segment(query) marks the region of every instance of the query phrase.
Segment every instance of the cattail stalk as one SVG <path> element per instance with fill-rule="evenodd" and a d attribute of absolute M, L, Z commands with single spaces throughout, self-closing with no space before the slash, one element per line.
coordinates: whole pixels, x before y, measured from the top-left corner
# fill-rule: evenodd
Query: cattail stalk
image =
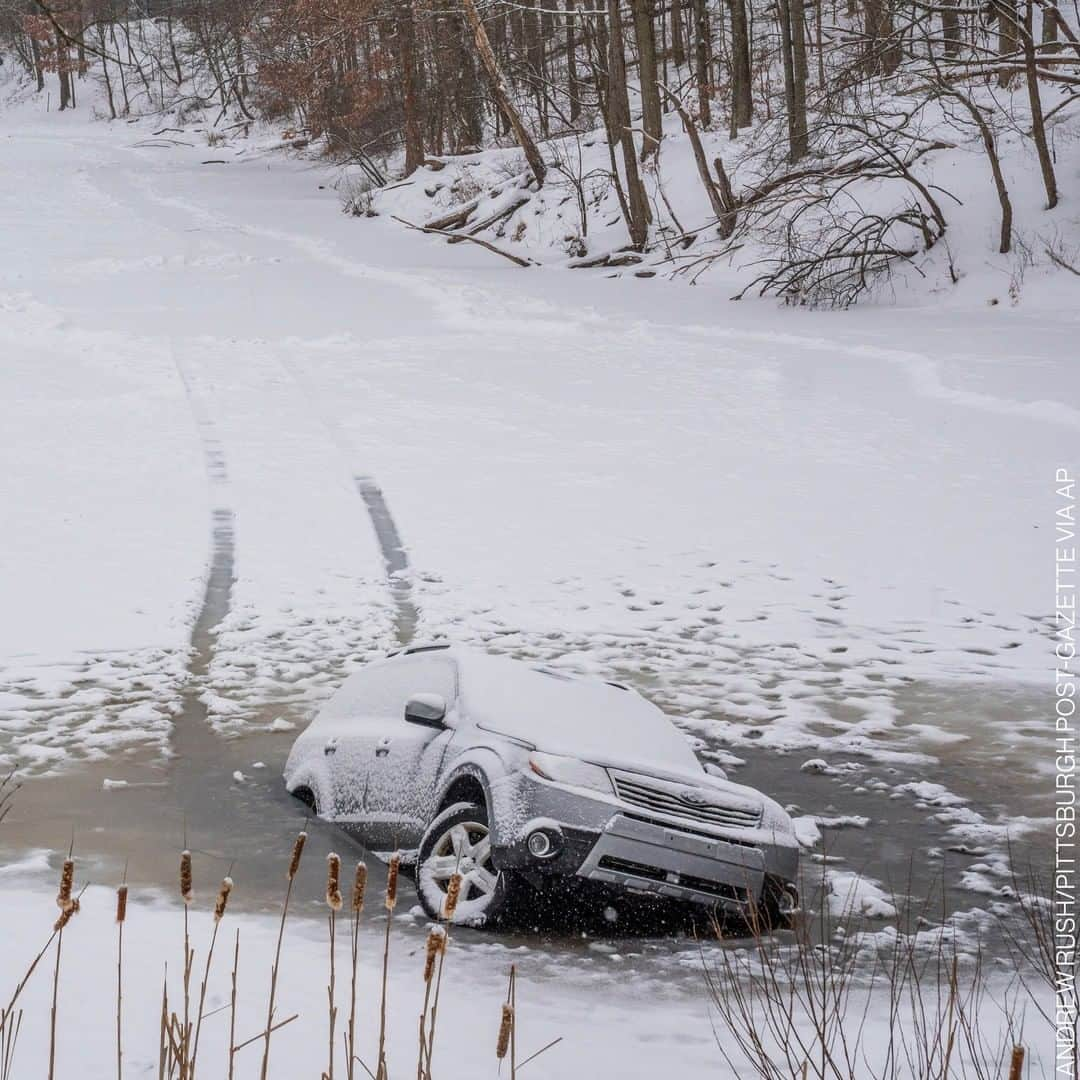
<path fill-rule="evenodd" d="M 358 966 L 359 922 L 364 905 L 367 877 L 367 868 L 365 863 L 361 861 L 356 864 L 351 900 L 351 961 L 350 1008 L 348 1028 L 346 1040 L 347 1052 L 347 1061 L 346 1066 L 347 1080 L 355 1080 L 355 1035 L 357 970 Z"/>
<path fill-rule="evenodd" d="M 388 869 L 385 902 L 386 909 L 392 912 L 396 907 L 397 901 L 398 883 L 400 868 L 400 854 L 396 853 L 391 857 Z"/>
<path fill-rule="evenodd" d="M 433 927 L 429 932 L 426 943 L 423 979 L 426 984 L 430 984 L 434 973 L 437 958 L 441 953 L 445 945 L 445 934 L 437 928 Z"/>
<path fill-rule="evenodd" d="M 190 851 L 185 849 L 181 854 L 180 863 L 180 890 L 182 899 L 185 905 L 191 905 L 193 898 L 193 887 L 192 856 Z"/>
<path fill-rule="evenodd" d="M 447 922 L 452 922 L 459 902 L 463 879 L 461 873 L 455 873 L 450 878 L 444 905 L 443 915 Z"/>
<path fill-rule="evenodd" d="M 191 968 L 195 957 L 191 948 L 191 934 L 188 919 L 188 910 L 194 897 L 191 885 L 191 853 L 186 847 L 180 854 L 180 900 L 184 902 L 184 1023 L 180 1027 L 177 1059 L 179 1066 L 180 1080 L 188 1080 L 189 1054 L 189 1043 L 191 1031 Z"/>
<path fill-rule="evenodd" d="M 6 1012 L 0 1012 L 0 1080 L 10 1080 L 12 1074 L 14 1050 L 18 1039 L 24 1010 L 20 1009 L 17 1014 L 13 1023 L 9 1024 L 10 1018 Z M 4 815 L 0 813 L 0 821 Z"/>
<path fill-rule="evenodd" d="M 287 871 L 287 888 L 283 905 L 271 975 L 271 981 L 267 1012 L 266 1025 L 263 1035 L 264 1043 L 264 1051 L 260 1074 L 261 1080 L 267 1080 L 269 1064 L 270 1038 L 274 1029 L 273 1018 L 282 942 L 293 886 L 299 867 L 307 835 L 306 831 L 301 831 L 294 842 Z"/>
<path fill-rule="evenodd" d="M 116 1030 L 117 1076 L 118 1080 L 122 1080 L 122 986 L 123 964 L 123 933 L 127 907 L 128 889 L 127 884 L 121 884 L 117 890 L 116 920 L 118 937 L 117 946 L 117 980 L 116 1003 Z"/>
<path fill-rule="evenodd" d="M 517 1063 L 516 1054 L 516 966 L 511 964 L 509 984 L 510 1031 L 509 1035 L 510 1047 L 510 1080 L 516 1080 Z"/>
<path fill-rule="evenodd" d="M 449 941 L 449 929 L 459 901 L 464 878 L 456 871 L 449 880 L 442 913 L 445 925 L 442 944 L 439 953 L 434 992 L 431 1006 L 426 1043 L 427 1077 L 430 1078 L 431 1072 L 430 1068 L 433 1051 L 445 956 Z"/>
<path fill-rule="evenodd" d="M 159 1080 L 165 1080 L 166 1073 L 168 1038 L 167 1032 L 168 1028 L 167 965 L 163 984 L 163 989 L 160 1020 L 159 1041 Z"/>
<path fill-rule="evenodd" d="M 1021 1080 L 1025 1055 L 1025 1047 L 1018 1045 L 1014 1045 L 1011 1055 L 1009 1074 L 1009 1080 Z"/>
<path fill-rule="evenodd" d="M 63 930 L 79 910 L 79 899 L 71 896 L 73 879 L 74 865 L 70 854 L 63 864 L 60 885 L 57 900 L 61 913 L 54 925 L 54 933 L 56 937 L 56 947 L 50 1020 L 50 1036 L 48 1080 L 53 1080 L 55 1072 L 56 1026 L 58 1006 L 58 991 L 63 939 Z"/>
<path fill-rule="evenodd" d="M 382 974 L 380 1010 L 380 1021 L 376 1080 L 387 1080 L 387 1068 L 385 1051 L 387 1020 L 387 987 L 391 925 L 397 901 L 397 892 L 400 867 L 400 853 L 394 853 L 389 862 L 385 897 L 386 919 Z"/>
<path fill-rule="evenodd" d="M 328 1067 L 325 1075 L 327 1080 L 333 1080 L 334 1076 L 336 1013 L 336 915 L 343 905 L 340 889 L 340 857 L 332 851 L 327 857 L 327 873 L 326 900 L 329 910 L 329 965 L 328 1004 L 329 1035 L 328 1048 Z"/>
<path fill-rule="evenodd" d="M 511 1029 L 513 1022 L 513 1008 L 505 1002 L 502 1006 L 502 1016 L 496 1044 L 496 1056 L 499 1061 L 505 1059 L 509 1046 Z"/>
<path fill-rule="evenodd" d="M 419 1020 L 419 1045 L 417 1075 L 417 1080 L 425 1080 L 428 1049 L 426 1030 L 434 974 L 438 958 L 445 947 L 445 935 L 437 927 L 432 927 L 429 931 L 426 943 L 423 976 L 425 987 L 422 1009 Z"/>
<path fill-rule="evenodd" d="M 61 877 L 57 899 L 57 905 L 62 912 L 68 910 L 72 903 L 72 893 L 74 866 L 72 858 L 68 857 L 63 861 Z"/>
<path fill-rule="evenodd" d="M 198 1050 L 208 983 L 220 923 L 224 916 L 234 883 L 230 876 L 225 876 L 222 880 L 215 903 L 213 918 L 213 927 L 203 977 L 200 988 L 199 1000 L 191 1049 L 190 1064 L 188 1071 L 189 1080 L 194 1080 Z"/>
<path fill-rule="evenodd" d="M 179 1046 L 179 1080 L 190 1080 L 189 1074 L 191 1025 L 190 1020 L 190 982 L 193 963 L 193 951 L 190 946 L 189 907 L 193 899 L 192 855 L 186 848 L 180 855 L 180 892 L 183 903 L 184 932 L 183 941 L 184 953 L 183 976 L 183 1023 L 180 1031 Z"/>
<path fill-rule="evenodd" d="M 228 1080 L 234 1080 L 235 1046 L 236 1007 L 237 999 L 237 983 L 239 956 L 240 931 L 238 927 L 235 938 L 234 959 L 231 976 L 230 1013 L 228 1072 Z"/>

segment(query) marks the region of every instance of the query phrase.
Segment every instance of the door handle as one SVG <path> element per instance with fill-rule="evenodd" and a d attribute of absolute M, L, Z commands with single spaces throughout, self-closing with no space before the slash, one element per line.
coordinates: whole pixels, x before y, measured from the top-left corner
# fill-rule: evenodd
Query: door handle
<path fill-rule="evenodd" d="M 329 740 L 324 747 L 324 755 L 331 755 L 336 753 L 337 745 L 336 740 Z"/>
<path fill-rule="evenodd" d="M 381 744 L 376 747 L 375 753 L 377 757 L 384 757 L 388 755 L 390 750 L 389 744 Z"/>

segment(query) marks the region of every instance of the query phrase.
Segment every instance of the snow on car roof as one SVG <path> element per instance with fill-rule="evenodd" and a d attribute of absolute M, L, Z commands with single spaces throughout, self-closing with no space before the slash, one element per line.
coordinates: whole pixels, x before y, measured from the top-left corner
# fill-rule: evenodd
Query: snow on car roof
<path fill-rule="evenodd" d="M 533 744 L 540 750 L 577 757 L 600 764 L 663 767 L 682 773 L 699 774 L 702 770 L 688 742 L 661 711 L 634 691 L 596 679 L 581 677 L 470 649 L 455 647 L 449 651 L 459 666 L 462 703 L 467 716 L 484 728 Z"/>

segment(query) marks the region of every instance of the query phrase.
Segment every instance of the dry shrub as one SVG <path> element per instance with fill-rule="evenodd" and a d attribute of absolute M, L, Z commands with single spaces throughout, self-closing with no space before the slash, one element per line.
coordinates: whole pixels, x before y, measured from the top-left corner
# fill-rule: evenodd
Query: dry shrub
<path fill-rule="evenodd" d="M 934 901 L 912 904 L 906 897 L 893 896 L 897 917 L 880 930 L 868 931 L 850 903 L 834 916 L 826 900 L 827 884 L 824 878 L 815 915 L 801 918 L 790 933 L 777 935 L 753 934 L 749 945 L 723 947 L 706 967 L 707 986 L 719 1021 L 718 1044 L 722 1055 L 737 1075 L 765 1080 L 889 1080 L 901 1076 L 921 1080 L 949 1077 L 959 1080 L 1000 1080 L 1007 1075 L 1014 1047 L 1023 1043 L 1023 988 L 1000 985 L 991 980 L 980 935 L 963 929 L 964 920 L 933 909 Z"/>

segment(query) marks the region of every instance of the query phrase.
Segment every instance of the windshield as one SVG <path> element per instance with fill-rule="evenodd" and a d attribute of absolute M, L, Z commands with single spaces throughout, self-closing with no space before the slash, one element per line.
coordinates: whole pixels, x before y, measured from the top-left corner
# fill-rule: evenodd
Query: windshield
<path fill-rule="evenodd" d="M 461 656 L 461 694 L 468 717 L 485 729 L 516 738 L 548 752 L 581 758 L 598 764 L 650 766 L 683 773 L 702 774 L 702 769 L 688 742 L 661 711 L 634 692 L 597 680 L 578 678 L 532 667 L 517 661 L 478 653 Z"/>

